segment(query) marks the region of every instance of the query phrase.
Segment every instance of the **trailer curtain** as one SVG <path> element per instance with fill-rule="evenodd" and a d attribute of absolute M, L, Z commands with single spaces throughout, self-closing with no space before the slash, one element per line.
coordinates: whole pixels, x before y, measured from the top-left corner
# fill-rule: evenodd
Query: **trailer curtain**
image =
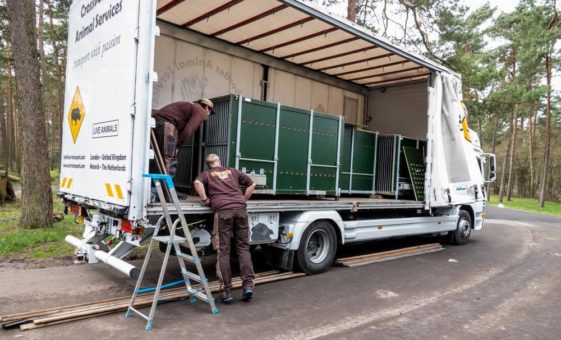
<path fill-rule="evenodd" d="M 432 127 L 432 157 L 431 181 L 433 191 L 430 197 L 431 206 L 441 206 L 451 204 L 460 204 L 472 202 L 476 191 L 481 190 L 483 179 L 478 167 L 473 144 L 465 138 L 462 123 L 465 117 L 465 112 L 462 105 L 461 79 L 448 74 L 436 73 L 433 80 L 433 87 L 429 93 L 429 115 Z"/>

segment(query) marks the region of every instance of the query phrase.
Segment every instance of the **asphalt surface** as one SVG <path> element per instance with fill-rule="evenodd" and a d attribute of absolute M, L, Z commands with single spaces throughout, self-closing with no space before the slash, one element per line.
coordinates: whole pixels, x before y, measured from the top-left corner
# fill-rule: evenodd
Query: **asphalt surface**
<path fill-rule="evenodd" d="M 43 339 L 91 339 L 95 338 L 128 339 L 215 338 L 286 339 L 508 339 L 561 339 L 561 219 L 490 207 L 484 230 L 473 233 L 471 241 L 465 246 L 447 246 L 444 251 L 352 268 L 334 267 L 327 273 L 257 286 L 255 299 L 250 303 L 236 302 L 229 306 L 219 305 L 220 314 L 211 315 L 206 304 L 200 303 L 192 305 L 185 301 L 158 306 L 153 331 L 144 332 L 144 322 L 138 318 L 126 319 L 122 313 L 24 332 L 18 330 L 0 331 L 0 338 Z M 135 282 L 102 265 L 77 265 L 39 269 L 0 269 L 0 314 L 50 307 L 130 294 Z M 342 254 L 356 254 L 408 245 L 435 242 L 429 238 L 412 238 L 400 240 L 370 243 L 342 249 Z M 256 267 L 261 268 L 260 255 L 255 257 Z M 236 299 L 241 291 L 235 291 Z"/>

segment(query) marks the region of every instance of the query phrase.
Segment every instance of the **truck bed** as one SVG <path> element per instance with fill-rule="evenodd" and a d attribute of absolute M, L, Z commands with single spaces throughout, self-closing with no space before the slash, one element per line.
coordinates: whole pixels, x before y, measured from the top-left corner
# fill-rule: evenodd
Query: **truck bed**
<path fill-rule="evenodd" d="M 411 200 L 400 200 L 381 198 L 355 197 L 342 197 L 337 200 L 331 197 L 329 198 L 318 199 L 311 198 L 305 199 L 299 198 L 281 199 L 277 197 L 269 199 L 252 199 L 247 202 L 247 209 L 249 213 L 268 212 L 327 210 L 349 211 L 355 209 L 406 209 L 423 208 L 425 203 Z M 213 213 L 207 204 L 202 204 L 196 196 L 189 196 L 181 201 L 181 209 L 184 214 L 196 214 Z M 162 208 L 160 204 L 149 204 L 147 210 L 147 215 L 158 215 L 162 214 Z M 170 204 L 169 211 L 175 211 L 174 207 Z"/>

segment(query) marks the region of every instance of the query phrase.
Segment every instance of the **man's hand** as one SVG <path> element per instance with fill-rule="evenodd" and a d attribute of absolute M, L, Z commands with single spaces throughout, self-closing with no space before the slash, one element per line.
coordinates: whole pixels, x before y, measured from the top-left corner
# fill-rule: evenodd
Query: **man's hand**
<path fill-rule="evenodd" d="M 247 187 L 245 193 L 244 197 L 246 201 L 248 201 L 254 192 L 256 185 L 254 182 L 251 186 Z"/>
<path fill-rule="evenodd" d="M 209 203 L 209 198 L 207 197 L 205 189 L 203 183 L 199 181 L 195 180 L 194 183 L 195 188 L 201 202 L 207 204 Z"/>

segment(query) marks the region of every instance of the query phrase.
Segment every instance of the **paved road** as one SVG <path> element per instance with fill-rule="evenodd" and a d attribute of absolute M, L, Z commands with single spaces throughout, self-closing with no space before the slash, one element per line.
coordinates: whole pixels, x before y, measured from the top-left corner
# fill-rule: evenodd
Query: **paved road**
<path fill-rule="evenodd" d="M 259 286 L 255 300 L 249 304 L 238 302 L 230 306 L 222 306 L 219 315 L 211 316 L 204 305 L 192 305 L 182 302 L 159 306 L 154 331 L 146 333 L 140 318 L 126 319 L 122 313 L 28 332 L 0 331 L 0 338 L 43 339 L 65 338 L 69 339 L 110 338 L 114 339 L 171 338 L 236 338 L 300 339 L 321 338 L 352 339 L 528 339 L 561 339 L 561 219 L 489 207 L 485 229 L 474 233 L 468 246 L 449 246 L 440 252 L 354 268 L 333 268 L 327 273 Z M 102 266 L 73 266 L 43 269 L 0 269 L 0 314 L 57 305 L 74 303 L 81 299 L 94 300 L 102 297 L 115 296 L 131 293 L 133 282 Z M 433 241 L 419 238 L 402 241 L 378 242 L 342 250 L 347 253 L 397 246 L 397 242 L 412 244 Z"/>

